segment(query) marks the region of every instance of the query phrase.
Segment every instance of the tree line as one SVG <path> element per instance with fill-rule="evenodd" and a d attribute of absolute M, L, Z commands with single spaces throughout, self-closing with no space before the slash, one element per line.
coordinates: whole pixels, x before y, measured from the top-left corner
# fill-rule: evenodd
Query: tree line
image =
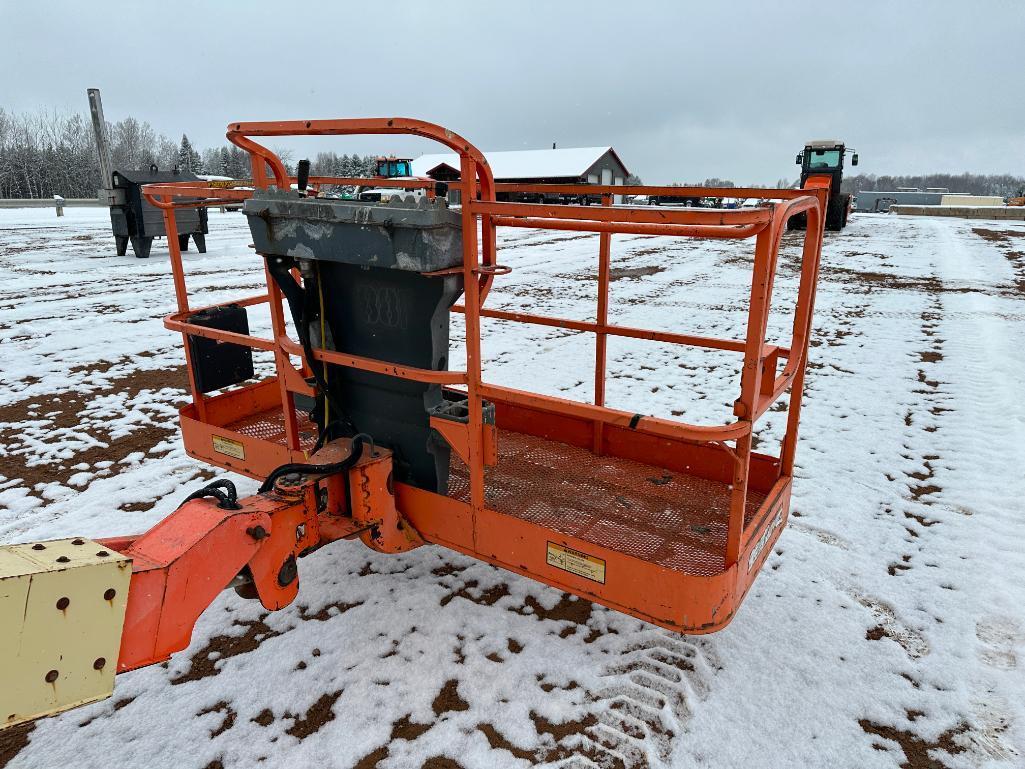
<path fill-rule="evenodd" d="M 11 113 L 0 106 L 0 198 L 49 198 L 56 194 L 68 198 L 92 198 L 103 185 L 91 121 L 81 113 L 64 114 L 56 112 Z M 147 122 L 128 117 L 106 126 L 114 168 L 123 171 L 147 169 L 154 165 L 161 170 L 177 169 L 201 175 L 223 176 L 238 179 L 250 178 L 251 171 L 248 153 L 232 144 L 198 150 L 184 133 L 178 142 L 156 132 Z M 375 157 L 321 152 L 310 162 L 313 175 L 363 177 L 374 174 Z M 290 174 L 295 174 L 290 151 L 277 150 Z"/>
<path fill-rule="evenodd" d="M 961 193 L 1005 197 L 1021 195 L 1025 185 L 1025 178 L 1007 174 L 989 175 L 964 173 L 958 174 L 887 175 L 862 174 L 844 177 L 841 187 L 844 192 L 873 191 L 895 191 L 900 187 L 917 188 L 923 190 L 927 188 L 946 188 L 952 193 Z"/>
<path fill-rule="evenodd" d="M 11 113 L 0 106 L 0 198 L 48 198 L 56 194 L 69 198 L 93 198 L 102 186 L 91 121 L 81 113 L 65 114 L 55 112 Z M 114 169 L 127 170 L 148 169 L 152 164 L 163 170 L 177 169 L 198 174 L 244 179 L 251 174 L 248 153 L 232 144 L 198 150 L 184 133 L 178 142 L 156 132 L 147 122 L 128 117 L 107 125 Z M 1025 176 L 964 174 L 887 175 L 860 174 L 843 178 L 843 191 L 895 190 L 899 187 L 936 187 L 967 194 L 1010 196 L 1020 195 L 1025 187 Z M 323 176 L 365 177 L 374 175 L 374 157 L 320 152 L 311 161 L 311 174 Z M 714 178 L 703 182 L 706 187 L 735 187 L 731 180 Z M 294 174 L 291 151 L 276 149 L 290 173 Z M 792 186 L 784 179 L 779 179 L 776 186 Z M 632 177 L 628 183 L 640 183 L 640 178 Z"/>

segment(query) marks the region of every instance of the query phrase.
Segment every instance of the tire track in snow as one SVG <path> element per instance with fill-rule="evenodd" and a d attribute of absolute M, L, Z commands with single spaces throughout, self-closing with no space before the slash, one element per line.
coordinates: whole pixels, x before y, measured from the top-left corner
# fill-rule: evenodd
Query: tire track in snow
<path fill-rule="evenodd" d="M 624 640 L 615 660 L 606 664 L 601 675 L 602 685 L 589 693 L 592 705 L 589 711 L 596 722 L 583 732 L 577 754 L 553 764 L 562 767 L 621 767 L 625 769 L 645 769 L 668 766 L 675 747 L 694 711 L 709 695 L 712 680 L 719 667 L 717 658 L 705 642 L 657 629 L 643 631 Z"/>

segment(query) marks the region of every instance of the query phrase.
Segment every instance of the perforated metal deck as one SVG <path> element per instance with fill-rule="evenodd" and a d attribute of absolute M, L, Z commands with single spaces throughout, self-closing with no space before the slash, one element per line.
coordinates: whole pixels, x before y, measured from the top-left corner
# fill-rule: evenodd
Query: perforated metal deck
<path fill-rule="evenodd" d="M 498 464 L 485 472 L 485 497 L 488 508 L 685 574 L 711 576 L 724 570 L 730 485 L 625 459 L 596 455 L 585 449 L 525 434 L 498 430 Z M 256 414 L 224 427 L 250 437 L 285 445 L 284 417 L 279 408 Z M 468 468 L 452 453 L 448 496 L 469 503 Z M 317 429 L 304 412 L 296 411 L 302 449 L 311 449 L 316 441 Z M 749 488 L 744 525 L 749 524 L 766 495 Z"/>
<path fill-rule="evenodd" d="M 286 438 L 284 416 L 281 408 L 275 408 L 251 415 L 237 422 L 225 425 L 226 429 L 251 437 L 286 446 Z M 317 426 L 310 421 L 307 414 L 297 408 L 296 412 L 300 441 L 300 448 L 307 450 L 311 449 L 315 444 L 317 439 Z"/>
<path fill-rule="evenodd" d="M 615 457 L 597 456 L 582 448 L 519 433 L 498 431 L 498 464 L 485 473 L 485 497 L 488 508 L 667 568 L 692 575 L 711 576 L 724 570 L 730 485 Z M 468 468 L 453 454 L 448 496 L 469 502 Z M 749 489 L 744 523 L 749 523 L 765 496 Z"/>

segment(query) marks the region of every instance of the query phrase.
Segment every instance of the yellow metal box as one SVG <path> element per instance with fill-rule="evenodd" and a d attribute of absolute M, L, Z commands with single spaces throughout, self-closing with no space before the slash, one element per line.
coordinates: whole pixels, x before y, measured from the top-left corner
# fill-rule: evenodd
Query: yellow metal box
<path fill-rule="evenodd" d="M 0 547 L 0 729 L 108 697 L 112 693 L 131 575 L 131 560 L 91 540 L 78 538 Z"/>

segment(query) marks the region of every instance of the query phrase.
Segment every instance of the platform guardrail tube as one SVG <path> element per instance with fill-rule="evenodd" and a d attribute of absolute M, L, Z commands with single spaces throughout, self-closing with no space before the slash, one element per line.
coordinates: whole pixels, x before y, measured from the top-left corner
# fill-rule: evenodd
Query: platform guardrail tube
<path fill-rule="evenodd" d="M 461 215 L 449 209 L 446 201 L 397 192 L 385 202 L 306 197 L 296 191 L 258 190 L 244 205 L 257 251 L 264 255 L 289 304 L 297 330 L 306 345 L 423 369 L 447 370 L 449 359 L 449 310 L 463 291 L 462 274 L 426 275 L 462 266 Z M 363 431 L 394 452 L 396 479 L 438 493 L 446 492 L 450 457 L 450 447 L 429 427 L 429 411 L 443 403 L 442 387 L 338 365 L 313 363 L 320 393 L 312 418 L 329 438 Z M 286 274 L 296 266 L 304 277 L 300 285 Z"/>

